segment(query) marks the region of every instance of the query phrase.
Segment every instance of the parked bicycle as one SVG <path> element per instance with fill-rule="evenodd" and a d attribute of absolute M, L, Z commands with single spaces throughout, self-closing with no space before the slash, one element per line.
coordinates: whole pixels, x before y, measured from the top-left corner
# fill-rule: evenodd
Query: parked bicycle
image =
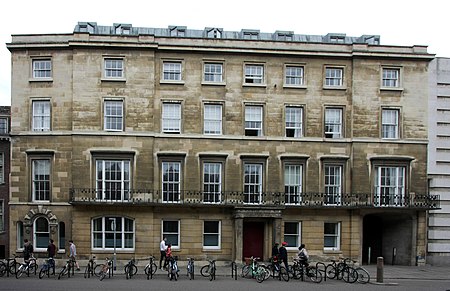
<path fill-rule="evenodd" d="M 311 264 L 306 264 L 300 260 L 299 259 L 298 257 L 294 257 L 293 260 L 293 264 L 290 268 L 289 272 L 291 273 L 292 278 L 304 280 L 305 276 L 315 283 L 319 283 L 322 281 L 323 277 L 321 272 L 314 266 L 309 265 Z"/>
<path fill-rule="evenodd" d="M 333 261 L 329 264 L 328 264 L 325 271 L 327 278 L 333 279 L 337 279 L 342 280 L 348 283 L 353 283 L 357 281 L 358 279 L 358 272 L 346 262 L 351 260 L 347 258 L 340 258 L 339 262 L 335 260 L 330 260 Z"/>
<path fill-rule="evenodd" d="M 193 280 L 194 278 L 194 258 L 188 258 L 187 269 L 187 275 L 190 280 Z"/>
<path fill-rule="evenodd" d="M 169 257 L 168 260 L 168 276 L 170 280 L 173 280 L 177 281 L 179 274 L 178 263 L 177 265 L 178 257 L 176 256 L 172 257 Z"/>
<path fill-rule="evenodd" d="M 112 265 L 112 259 L 111 261 L 108 257 L 107 259 L 106 257 L 105 264 L 97 265 L 100 266 L 99 279 L 101 281 L 108 275 L 110 278 L 110 274 Z"/>
<path fill-rule="evenodd" d="M 14 254 L 13 253 L 13 258 L 6 258 L 5 261 L 0 261 L 0 277 L 4 276 L 6 274 L 7 277 L 9 277 L 9 275 L 15 275 L 18 268 L 19 268 L 20 264 L 17 260 L 17 256 Z"/>
<path fill-rule="evenodd" d="M 125 265 L 124 269 L 126 277 L 126 279 L 130 279 L 136 274 L 138 270 L 136 264 L 136 262 L 134 258 L 133 258 Z"/>
<path fill-rule="evenodd" d="M 95 274 L 98 278 L 100 269 L 98 268 L 96 272 L 96 267 L 98 267 L 98 266 L 96 263 L 96 256 L 92 256 L 89 260 L 84 272 L 84 278 L 90 278 L 92 275 L 92 278 Z"/>
<path fill-rule="evenodd" d="M 370 275 L 368 271 L 362 267 L 360 266 L 356 266 L 357 261 L 356 260 L 352 260 L 352 264 L 351 266 L 355 269 L 358 274 L 358 277 L 357 282 L 363 284 L 365 284 L 369 282 L 370 280 Z"/>
<path fill-rule="evenodd" d="M 147 276 L 147 280 L 149 280 L 149 279 L 154 277 L 152 276 L 156 273 L 157 269 L 157 266 L 155 262 L 154 263 L 155 258 L 154 256 L 150 256 L 149 259 L 149 263 L 145 266 L 144 271 Z"/>
<path fill-rule="evenodd" d="M 58 277 L 58 281 L 59 280 L 63 277 L 67 275 L 69 278 L 71 272 L 73 273 L 75 261 L 74 260 L 71 256 L 66 262 L 66 263 L 63 267 L 59 273 Z"/>
<path fill-rule="evenodd" d="M 34 272 L 35 276 L 36 275 L 37 267 L 36 259 L 34 257 L 30 257 L 30 259 L 28 260 L 24 260 L 24 262 L 20 264 L 20 265 L 17 270 L 15 275 L 17 279 L 20 278 L 25 272 L 29 277 L 30 272 Z"/>
<path fill-rule="evenodd" d="M 44 263 L 41 268 L 39 274 L 39 279 L 42 279 L 46 274 L 48 278 L 50 275 L 51 271 L 54 276 L 55 274 L 55 261 L 53 258 L 49 258 L 45 260 Z"/>
<path fill-rule="evenodd" d="M 262 264 L 257 263 L 260 258 L 253 257 L 253 256 L 249 259 L 251 260 L 250 264 L 244 265 L 242 268 L 242 277 L 249 278 L 255 278 L 258 283 L 262 282 L 270 277 L 270 271 L 267 267 L 262 265 Z"/>
<path fill-rule="evenodd" d="M 269 267 L 270 273 L 273 278 L 277 278 L 280 280 L 282 279 L 287 282 L 288 280 L 289 282 L 289 274 L 285 267 L 280 265 L 280 262 L 277 257 L 273 257 L 275 258 L 272 258 L 270 263 L 268 267 Z"/>

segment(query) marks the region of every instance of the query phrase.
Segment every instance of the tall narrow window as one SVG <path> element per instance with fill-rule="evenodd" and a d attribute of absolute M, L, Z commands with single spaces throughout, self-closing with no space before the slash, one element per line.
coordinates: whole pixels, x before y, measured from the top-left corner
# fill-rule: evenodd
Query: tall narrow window
<path fill-rule="evenodd" d="M 171 244 L 173 249 L 179 249 L 180 247 L 180 221 L 176 220 L 170 221 L 172 220 L 166 220 L 162 221 L 162 237 L 166 237 L 167 239 L 167 244 Z"/>
<path fill-rule="evenodd" d="M 105 130 L 112 131 L 122 131 L 123 129 L 123 102 L 119 101 L 105 100 L 104 105 L 104 124 Z"/>
<path fill-rule="evenodd" d="M 4 223 L 4 200 L 0 200 L 0 232 L 3 232 L 5 230 Z"/>
<path fill-rule="evenodd" d="M 301 242 L 301 223 L 297 222 L 285 222 L 284 225 L 284 241 L 288 243 L 288 247 L 293 248 L 298 248 Z"/>
<path fill-rule="evenodd" d="M 105 78 L 124 78 L 124 64 L 123 59 L 113 59 L 109 58 L 104 60 L 104 70 Z"/>
<path fill-rule="evenodd" d="M 324 250 L 340 250 L 340 242 L 341 238 L 340 237 L 341 233 L 340 229 L 341 225 L 339 222 L 334 222 L 330 223 L 326 222 L 324 224 Z"/>
<path fill-rule="evenodd" d="M 216 104 L 205 104 L 204 109 L 204 134 L 211 135 L 221 135 L 222 133 L 222 105 Z"/>
<path fill-rule="evenodd" d="M 297 204 L 301 202 L 302 186 L 302 181 L 303 169 L 302 165 L 296 164 L 286 164 L 284 167 L 284 175 L 285 197 L 285 204 Z"/>
<path fill-rule="evenodd" d="M 327 164 L 324 166 L 325 178 L 324 186 L 326 201 L 325 200 L 326 205 L 338 205 L 341 203 L 342 185 L 342 165 L 337 165 Z"/>
<path fill-rule="evenodd" d="M 302 128 L 303 112 L 303 108 L 299 107 L 295 107 L 290 106 L 286 107 L 285 116 L 285 123 L 286 137 L 301 137 L 302 135 Z"/>
<path fill-rule="evenodd" d="M 405 206 L 405 177 L 406 167 L 400 166 L 376 166 L 375 169 L 375 195 L 374 199 L 377 206 Z"/>
<path fill-rule="evenodd" d="M 203 165 L 203 188 L 204 202 L 209 203 L 221 203 L 222 181 L 222 164 L 214 162 L 205 162 Z"/>
<path fill-rule="evenodd" d="M 203 228 L 203 248 L 206 249 L 220 249 L 221 237 L 221 225 L 220 221 L 204 221 Z"/>
<path fill-rule="evenodd" d="M 174 62 L 166 61 L 164 62 L 163 63 L 163 80 L 166 81 L 181 81 L 182 79 L 182 63 L 180 62 Z"/>
<path fill-rule="evenodd" d="M 0 153 L 0 184 L 2 184 L 5 182 L 4 173 L 5 175 L 4 170 L 4 155 L 5 157 L 4 153 Z"/>
<path fill-rule="evenodd" d="M 261 199 L 262 197 L 262 178 L 263 180 L 262 173 L 262 164 L 249 163 L 245 163 L 244 168 L 244 203 L 253 204 L 259 204 L 263 201 Z"/>
<path fill-rule="evenodd" d="M 33 109 L 32 122 L 32 130 L 35 131 L 50 131 L 51 112 L 50 111 L 50 101 L 46 100 L 43 100 L 39 101 L 33 101 L 32 104 Z"/>
<path fill-rule="evenodd" d="M 304 72 L 304 68 L 303 66 L 299 66 L 287 65 L 285 68 L 285 85 L 295 86 L 299 86 L 304 84 L 303 80 Z"/>
<path fill-rule="evenodd" d="M 178 203 L 180 198 L 181 182 L 181 162 L 162 162 L 162 180 L 163 202 L 174 203 Z"/>
<path fill-rule="evenodd" d="M 264 65 L 251 65 L 247 64 L 246 66 L 245 64 L 245 70 L 244 83 L 247 84 L 263 84 L 264 82 Z"/>
<path fill-rule="evenodd" d="M 383 68 L 382 74 L 382 87 L 395 88 L 401 87 L 400 86 L 400 78 L 399 80 L 400 74 L 400 69 L 392 68 Z"/>
<path fill-rule="evenodd" d="M 59 222 L 59 227 L 58 231 L 59 237 L 59 248 L 60 250 L 64 250 L 65 249 L 66 237 L 65 223 L 63 222 Z"/>
<path fill-rule="evenodd" d="M 24 239 L 24 226 L 22 221 L 17 221 L 16 230 L 17 228 L 17 238 L 16 236 L 17 242 L 17 248 L 19 249 L 23 249 Z"/>
<path fill-rule="evenodd" d="M 395 139 L 399 138 L 399 110 L 395 109 L 383 109 L 382 112 L 382 138 L 385 139 Z"/>
<path fill-rule="evenodd" d="M 325 70 L 325 86 L 334 87 L 338 87 L 343 86 L 343 70 L 344 69 L 340 68 L 327 67 Z"/>
<path fill-rule="evenodd" d="M 8 132 L 8 118 L 4 118 L 0 117 L 0 134 L 7 134 Z"/>
<path fill-rule="evenodd" d="M 92 220 L 91 231 L 92 229 L 92 248 L 98 250 L 111 250 L 115 249 L 122 250 L 133 250 L 135 237 L 134 220 L 126 217 L 100 217 Z"/>
<path fill-rule="evenodd" d="M 32 159 L 32 185 L 33 201 L 50 201 L 50 159 Z"/>
<path fill-rule="evenodd" d="M 325 111 L 325 137 L 328 138 L 342 138 L 342 109 L 338 108 L 326 108 Z"/>
<path fill-rule="evenodd" d="M 223 64 L 221 63 L 205 63 L 204 66 L 204 80 L 205 82 L 218 83 L 223 82 Z"/>
<path fill-rule="evenodd" d="M 33 78 L 38 79 L 48 79 L 52 77 L 52 66 L 51 59 L 36 59 L 32 61 L 33 71 Z"/>
<path fill-rule="evenodd" d="M 96 160 L 96 183 L 97 187 L 96 191 L 97 195 L 97 199 L 115 201 L 119 201 L 126 200 L 130 199 L 130 160 Z"/>
<path fill-rule="evenodd" d="M 37 249 L 46 249 L 48 245 L 49 239 L 50 237 L 49 224 L 47 219 L 43 217 L 38 217 L 34 222 L 33 228 L 34 230 L 34 247 Z"/>
<path fill-rule="evenodd" d="M 181 133 L 181 104 L 177 103 L 165 103 L 163 104 L 162 113 L 162 131 L 165 133 Z"/>
<path fill-rule="evenodd" d="M 263 114 L 262 110 L 264 108 L 261 106 L 245 106 L 245 135 L 248 136 L 262 136 L 263 128 Z"/>

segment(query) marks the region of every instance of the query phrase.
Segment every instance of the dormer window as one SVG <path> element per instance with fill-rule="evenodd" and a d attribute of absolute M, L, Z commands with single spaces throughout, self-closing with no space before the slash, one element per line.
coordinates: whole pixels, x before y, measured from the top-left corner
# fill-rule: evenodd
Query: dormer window
<path fill-rule="evenodd" d="M 334 33 L 330 33 L 325 36 L 325 41 L 327 41 L 333 43 L 345 43 L 345 40 L 346 34 Z"/>
<path fill-rule="evenodd" d="M 82 32 L 86 32 L 92 34 L 95 32 L 95 28 L 97 24 L 95 22 L 93 23 L 85 22 L 87 23 L 79 23 L 79 31 Z"/>
<path fill-rule="evenodd" d="M 242 38 L 245 39 L 253 40 L 257 40 L 259 39 L 259 35 L 260 31 L 258 30 L 242 30 L 241 33 Z"/>
<path fill-rule="evenodd" d="M 172 26 L 170 27 L 169 28 L 170 32 L 170 36 L 173 37 L 185 37 L 186 35 L 186 27 L 184 26 Z"/>
<path fill-rule="evenodd" d="M 276 31 L 275 34 L 275 39 L 281 41 L 292 41 L 293 39 L 294 33 L 289 31 Z"/>
<path fill-rule="evenodd" d="M 219 28 L 205 28 L 206 36 L 208 38 L 222 38 L 222 34 L 223 30 Z"/>
<path fill-rule="evenodd" d="M 114 25 L 115 29 L 115 34 L 122 35 L 130 35 L 131 33 L 131 25 L 129 24 L 116 24 Z"/>

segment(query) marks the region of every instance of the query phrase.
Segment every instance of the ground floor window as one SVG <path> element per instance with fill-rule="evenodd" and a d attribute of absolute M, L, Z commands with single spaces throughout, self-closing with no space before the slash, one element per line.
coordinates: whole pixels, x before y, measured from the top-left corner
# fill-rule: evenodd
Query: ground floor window
<path fill-rule="evenodd" d="M 134 233 L 134 220 L 129 218 L 123 217 L 106 217 L 102 217 L 96 218 L 92 220 L 92 249 L 103 249 L 113 250 L 115 246 L 116 249 L 129 250 L 134 249 L 135 234 Z"/>
<path fill-rule="evenodd" d="M 340 232 L 341 223 L 339 222 L 325 222 L 324 225 L 324 250 L 340 250 L 340 236 L 341 230 Z"/>
<path fill-rule="evenodd" d="M 284 225 L 284 241 L 288 243 L 288 248 L 298 248 L 301 242 L 301 223 L 299 222 L 285 222 Z"/>
<path fill-rule="evenodd" d="M 44 217 L 38 217 L 34 222 L 33 228 L 34 232 L 34 248 L 38 250 L 40 249 L 44 249 L 46 250 L 48 245 L 50 236 L 48 220 Z"/>
<path fill-rule="evenodd" d="M 59 249 L 64 250 L 65 248 L 65 223 L 63 222 L 59 222 Z"/>
<path fill-rule="evenodd" d="M 167 244 L 171 244 L 173 249 L 179 249 L 180 247 L 180 222 L 177 220 L 166 220 L 162 221 L 162 237 L 166 237 L 167 239 Z"/>
<path fill-rule="evenodd" d="M 203 248 L 208 249 L 220 249 L 221 234 L 221 225 L 220 221 L 204 221 L 203 232 Z"/>

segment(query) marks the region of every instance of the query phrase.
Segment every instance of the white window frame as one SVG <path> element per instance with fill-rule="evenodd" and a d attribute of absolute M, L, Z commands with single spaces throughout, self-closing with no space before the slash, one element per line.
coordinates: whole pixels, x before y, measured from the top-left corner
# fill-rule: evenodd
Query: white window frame
<path fill-rule="evenodd" d="M 303 107 L 297 106 L 286 106 L 285 109 L 285 136 L 287 137 L 291 137 L 298 138 L 303 136 Z M 293 132 L 292 137 L 288 132 Z"/>
<path fill-rule="evenodd" d="M 130 199 L 131 181 L 131 161 L 128 159 L 102 159 L 100 158 L 95 160 L 95 168 L 96 194 L 96 198 L 100 200 L 111 201 L 127 201 Z M 108 179 L 106 177 L 118 177 L 117 173 L 120 176 L 120 180 L 116 180 L 112 178 Z M 121 171 L 110 171 L 115 168 L 119 168 Z M 101 175 L 99 179 L 99 171 L 101 171 Z"/>
<path fill-rule="evenodd" d="M 43 216 L 38 216 L 33 222 L 33 243 L 34 251 L 46 251 L 48 246 L 48 244 L 50 237 L 50 226 L 49 222 L 47 218 Z M 38 230 L 37 224 L 38 220 L 41 221 L 45 221 L 47 229 L 47 230 Z M 38 237 L 41 236 L 41 241 L 43 236 L 46 240 L 42 242 L 40 246 L 38 246 L 39 241 Z"/>
<path fill-rule="evenodd" d="M 244 84 L 247 85 L 264 85 L 265 83 L 265 65 L 263 64 L 244 64 Z"/>
<path fill-rule="evenodd" d="M 224 66 L 222 62 L 221 62 L 207 61 L 209 62 L 204 62 L 203 67 L 203 82 L 206 83 L 223 83 L 224 81 Z"/>
<path fill-rule="evenodd" d="M 263 136 L 263 106 L 259 105 L 245 105 L 245 136 Z M 251 133 L 256 133 L 254 134 L 249 134 Z"/>
<path fill-rule="evenodd" d="M 180 233 L 180 220 L 167 219 L 163 219 L 162 221 L 161 219 L 161 237 L 166 237 L 167 239 L 167 244 L 172 244 L 172 250 L 178 250 L 181 248 Z M 177 225 L 177 232 L 173 232 L 165 231 L 164 226 L 164 222 L 169 222 L 178 224 Z M 177 244 L 174 244 L 174 242 L 170 241 L 170 237 L 174 236 L 174 234 L 177 238 Z"/>
<path fill-rule="evenodd" d="M 50 58 L 39 58 L 35 59 L 32 59 L 32 78 L 36 80 L 51 80 L 52 78 L 52 59 Z"/>
<path fill-rule="evenodd" d="M 2 199 L 0 199 L 0 233 L 5 231 L 5 226 L 4 228 L 5 224 L 4 221 L 5 221 L 4 216 L 5 212 L 4 211 L 4 200 Z"/>
<path fill-rule="evenodd" d="M 125 67 L 124 60 L 123 58 L 105 57 L 104 60 L 104 78 L 107 79 L 125 79 Z"/>
<path fill-rule="evenodd" d="M 325 75 L 324 86 L 327 87 L 333 88 L 338 87 L 343 87 L 344 83 L 344 69 L 343 67 L 339 67 L 329 66 L 330 67 L 325 67 Z"/>
<path fill-rule="evenodd" d="M 326 201 L 326 205 L 340 205 L 342 201 L 341 201 L 343 189 L 343 165 L 336 164 L 330 163 L 324 163 L 324 192 Z"/>
<path fill-rule="evenodd" d="M 31 172 L 32 178 L 32 202 L 49 202 L 51 194 L 51 158 L 34 158 L 31 160 L 32 166 Z M 38 178 L 41 176 L 48 176 L 48 179 Z M 44 186 L 44 189 L 40 190 L 37 186 Z M 44 170 L 44 173 L 38 173 L 37 170 Z M 39 194 L 39 198 L 37 195 L 38 193 L 37 191 L 43 192 L 43 194 Z M 47 183 L 48 190 L 44 185 Z M 39 162 L 42 165 L 38 165 Z"/>
<path fill-rule="evenodd" d="M 343 110 L 342 108 L 332 107 L 327 107 L 329 108 L 325 108 L 324 125 L 324 130 L 325 138 L 342 138 L 343 136 Z"/>
<path fill-rule="evenodd" d="M 400 130 L 399 132 L 400 111 L 399 109 L 387 108 L 382 108 L 382 118 L 381 122 L 382 124 L 381 131 L 381 135 L 382 139 L 398 139 Z"/>
<path fill-rule="evenodd" d="M 123 131 L 124 127 L 124 105 L 122 100 L 104 100 L 104 131 L 113 131 L 118 132 Z"/>
<path fill-rule="evenodd" d="M 162 74 L 161 78 L 163 82 L 172 82 L 176 83 L 184 81 L 183 80 L 183 63 L 182 61 L 178 61 L 172 60 L 174 61 L 164 60 L 162 64 Z"/>
<path fill-rule="evenodd" d="M 219 220 L 204 220 L 203 223 L 202 233 L 203 243 L 203 249 L 208 250 L 220 250 L 221 248 L 221 221 Z M 208 222 L 213 222 L 217 223 L 218 231 L 217 233 L 207 233 L 205 230 L 205 223 L 207 223 Z M 207 236 L 213 236 L 217 237 L 217 245 L 206 245 L 206 243 L 207 239 L 205 237 Z"/>
<path fill-rule="evenodd" d="M 285 204 L 290 205 L 296 205 L 302 203 L 303 181 L 303 164 L 295 163 L 284 163 L 284 176 L 285 198 Z"/>
<path fill-rule="evenodd" d="M 289 250 L 297 250 L 300 245 L 302 240 L 301 241 L 302 234 L 301 236 L 302 229 L 301 222 L 297 221 L 285 221 L 284 224 L 284 237 L 283 241 L 289 242 L 286 248 Z M 286 224 L 296 225 L 296 233 L 287 233 L 286 231 L 287 229 Z M 293 241 L 287 237 L 294 237 Z M 290 243 L 295 240 L 295 244 Z"/>
<path fill-rule="evenodd" d="M 0 117 L 0 135 L 3 134 L 8 134 L 8 118 L 6 117 Z"/>
<path fill-rule="evenodd" d="M 264 178 L 263 173 L 263 164 L 256 162 L 244 162 L 243 183 L 244 192 L 243 190 L 244 200 L 244 204 L 254 204 L 258 205 L 262 203 L 263 181 Z"/>
<path fill-rule="evenodd" d="M 161 166 L 161 174 L 162 196 L 161 198 L 163 203 L 180 203 L 182 175 L 182 166 L 180 161 L 162 161 Z M 164 174 L 167 172 L 167 175 Z M 178 179 L 175 178 L 178 177 Z"/>
<path fill-rule="evenodd" d="M 114 235 L 115 233 L 116 250 L 123 251 L 135 251 L 136 236 L 135 225 L 135 220 L 128 217 L 120 216 L 102 216 L 91 219 L 91 246 L 92 250 L 96 250 L 100 251 L 107 250 L 111 251 L 114 250 Z M 127 241 L 126 236 L 130 237 L 130 233 L 132 236 L 132 240 L 131 238 L 132 246 L 127 248 L 126 241 Z M 95 238 L 96 234 L 100 235 L 101 245 L 96 244 L 96 240 Z M 100 224 L 101 229 L 96 229 L 96 224 L 95 222 L 100 220 L 101 226 Z M 125 228 L 128 226 L 127 222 L 132 222 L 132 230 Z M 110 236 L 112 237 L 112 244 L 110 247 L 107 242 L 107 241 Z M 118 220 L 120 220 L 120 227 L 119 225 Z M 114 224 L 115 226 L 115 231 L 114 228 Z"/>
<path fill-rule="evenodd" d="M 285 67 L 284 74 L 285 72 L 284 81 L 284 86 L 287 87 L 299 87 L 304 86 L 304 71 L 305 67 L 301 65 L 296 65 L 287 64 Z"/>
<path fill-rule="evenodd" d="M 385 166 L 375 165 L 375 187 L 374 191 L 375 195 L 374 200 L 375 206 L 386 207 L 401 207 L 405 205 L 406 183 L 406 166 L 398 165 L 383 165 Z M 384 182 L 391 182 L 391 184 L 381 184 Z"/>
<path fill-rule="evenodd" d="M 32 100 L 32 131 L 50 131 L 51 129 L 51 104 L 50 100 Z"/>
<path fill-rule="evenodd" d="M 177 134 L 181 133 L 181 103 L 169 102 L 164 102 L 162 108 L 162 123 L 161 121 L 162 127 L 162 132 L 164 133 L 168 133 Z"/>
<path fill-rule="evenodd" d="M 324 222 L 324 247 L 324 251 L 339 251 L 341 247 L 341 222 Z M 325 224 L 334 224 L 334 233 L 325 233 L 326 229 Z M 334 242 L 333 246 L 326 246 L 325 244 L 325 240 L 328 238 L 334 238 Z"/>
<path fill-rule="evenodd" d="M 5 155 L 4 153 L 0 153 L 0 184 L 6 183 L 5 182 L 5 170 L 4 172 L 5 166 L 4 168 L 5 162 Z"/>
<path fill-rule="evenodd" d="M 382 69 L 381 84 L 381 88 L 386 89 L 400 89 L 401 87 L 401 68 L 395 67 L 383 67 Z"/>
<path fill-rule="evenodd" d="M 206 135 L 222 135 L 222 120 L 223 108 L 222 104 L 204 104 L 204 132 L 202 132 Z"/>
<path fill-rule="evenodd" d="M 202 178 L 203 184 L 203 203 L 220 203 L 222 198 L 222 166 L 223 166 L 221 162 L 214 162 L 205 161 L 203 164 Z M 215 177 L 219 178 L 216 182 L 215 180 L 211 181 L 211 178 Z"/>

